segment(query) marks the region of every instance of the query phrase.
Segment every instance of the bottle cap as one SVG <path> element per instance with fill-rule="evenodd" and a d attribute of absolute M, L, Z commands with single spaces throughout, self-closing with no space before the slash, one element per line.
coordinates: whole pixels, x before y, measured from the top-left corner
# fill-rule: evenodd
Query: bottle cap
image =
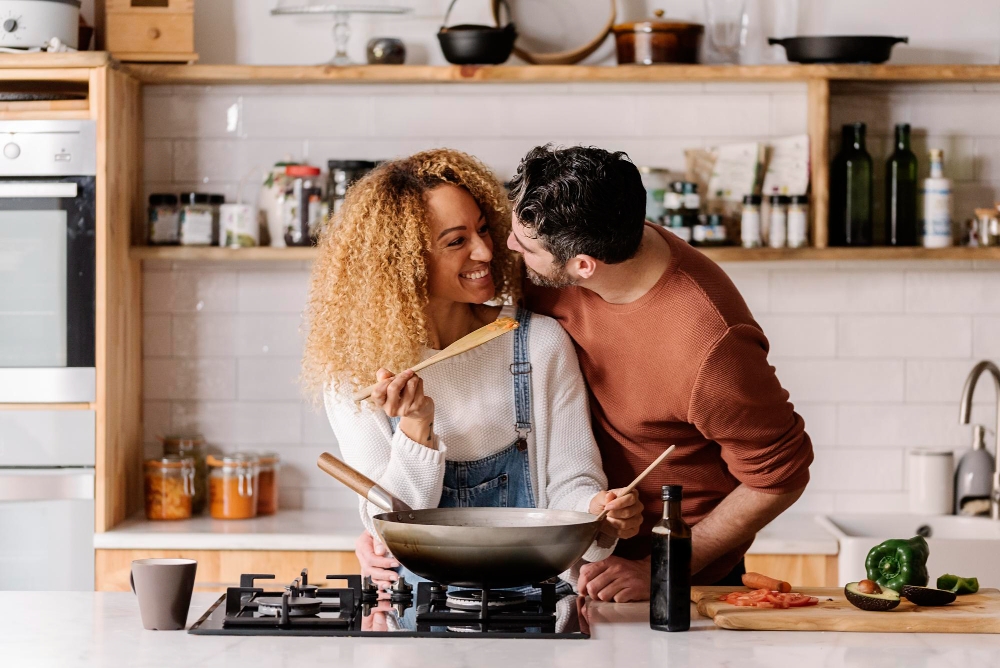
<path fill-rule="evenodd" d="M 662 501 L 678 501 L 682 499 L 682 485 L 664 485 L 662 488 Z"/>
<path fill-rule="evenodd" d="M 762 201 L 762 197 L 759 195 L 755 195 L 749 194 L 744 196 L 743 201 L 744 205 L 750 204 L 751 205 L 760 205 Z"/>
<path fill-rule="evenodd" d="M 770 203 L 772 206 L 779 205 L 787 205 L 789 202 L 789 197 L 784 195 L 775 194 L 770 196 Z"/>
<path fill-rule="evenodd" d="M 798 204 L 800 205 L 809 203 L 809 197 L 806 195 L 793 195 L 790 199 L 790 204 Z"/>

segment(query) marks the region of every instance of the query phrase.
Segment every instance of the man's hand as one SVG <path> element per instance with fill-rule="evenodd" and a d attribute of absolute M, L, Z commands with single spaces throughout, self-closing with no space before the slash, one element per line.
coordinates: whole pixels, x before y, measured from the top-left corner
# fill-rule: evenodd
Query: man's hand
<path fill-rule="evenodd" d="M 360 563 L 362 577 L 371 576 L 374 583 L 380 588 L 380 598 L 390 596 L 386 591 L 398 578 L 398 574 L 390 569 L 399 567 L 399 563 L 388 554 L 384 544 L 365 531 L 356 539 L 356 555 Z"/>
<path fill-rule="evenodd" d="M 613 556 L 599 562 L 587 564 L 581 567 L 578 588 L 579 593 L 601 601 L 627 602 L 648 600 L 650 591 L 650 558 L 635 561 Z"/>
<path fill-rule="evenodd" d="M 603 532 L 621 539 L 631 538 L 637 534 L 642 523 L 643 504 L 639 501 L 637 493 L 633 491 L 624 496 L 620 496 L 622 489 L 609 490 L 611 491 L 600 492 L 593 497 L 589 506 L 589 512 L 594 515 L 598 515 L 606 509 L 610 510 L 602 528 Z"/>

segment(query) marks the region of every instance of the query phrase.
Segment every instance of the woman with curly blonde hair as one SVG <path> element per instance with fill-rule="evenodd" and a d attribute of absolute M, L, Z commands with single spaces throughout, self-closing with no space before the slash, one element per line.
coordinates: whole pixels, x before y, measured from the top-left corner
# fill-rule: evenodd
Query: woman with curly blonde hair
<path fill-rule="evenodd" d="M 556 321 L 507 304 L 519 297 L 521 270 L 517 254 L 505 247 L 512 220 L 506 196 L 495 176 L 475 158 L 443 148 L 384 163 L 350 188 L 337 218 L 323 233 L 311 279 L 304 377 L 322 395 L 345 461 L 414 508 L 472 506 L 545 507 L 600 513 L 606 506 L 612 511 L 605 531 L 610 538 L 635 536 L 641 521 L 641 506 L 634 495 L 621 496 L 606 492 L 606 478 L 590 427 L 586 390 L 571 341 Z M 415 374 L 408 368 L 500 316 L 515 318 L 521 326 L 512 333 Z M 391 557 L 362 559 L 366 573 L 384 585 L 397 578 Z M 602 538 L 584 558 L 592 562 L 608 555 L 614 540 Z M 382 511 L 362 499 L 360 513 L 370 535 L 374 535 L 371 516 Z M 349 395 L 376 380 L 371 400 L 358 406 Z"/>

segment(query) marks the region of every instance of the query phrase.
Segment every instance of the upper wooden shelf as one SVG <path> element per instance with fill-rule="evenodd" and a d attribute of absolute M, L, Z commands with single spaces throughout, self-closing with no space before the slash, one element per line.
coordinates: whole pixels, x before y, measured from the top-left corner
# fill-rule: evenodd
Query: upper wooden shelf
<path fill-rule="evenodd" d="M 978 248 L 957 247 L 941 249 L 876 247 L 858 248 L 744 249 L 740 247 L 722 247 L 718 248 L 698 248 L 703 254 L 718 262 L 791 261 L 871 261 L 904 260 L 1000 260 L 1000 247 Z M 309 247 L 283 248 L 263 247 L 236 249 L 214 247 L 172 246 L 137 246 L 132 248 L 130 254 L 133 259 L 144 260 L 188 261 L 313 261 L 317 254 L 317 249 Z"/>
<path fill-rule="evenodd" d="M 84 68 L 92 68 L 101 67 L 115 62 L 107 52 L 83 51 L 85 52 L 51 53 L 20 53 L 14 54 L 0 53 L 0 69 Z"/>
<path fill-rule="evenodd" d="M 332 82 L 339 83 L 467 83 L 482 82 L 505 83 L 634 82 L 789 82 L 816 80 L 871 81 L 966 81 L 1000 81 L 1000 66 L 984 65 L 788 65 L 754 66 L 697 65 L 613 66 L 417 66 L 370 65 L 343 67 L 326 66 L 176 65 L 133 65 L 127 69 L 145 84 L 280 84 Z"/>

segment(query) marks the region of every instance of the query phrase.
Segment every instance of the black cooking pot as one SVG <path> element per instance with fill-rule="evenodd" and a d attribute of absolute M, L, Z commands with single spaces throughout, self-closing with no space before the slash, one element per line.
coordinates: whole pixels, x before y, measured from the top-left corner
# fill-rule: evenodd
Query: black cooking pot
<path fill-rule="evenodd" d="M 505 0 L 500 0 L 507 10 L 508 22 L 505 27 L 465 24 L 447 27 L 449 17 L 456 0 L 452 0 L 447 10 L 444 22 L 437 35 L 444 55 L 448 62 L 459 65 L 474 64 L 500 64 L 506 61 L 512 52 L 517 33 L 514 25 L 510 19 L 510 9 Z"/>
<path fill-rule="evenodd" d="M 807 36 L 780 39 L 776 38 L 768 38 L 768 44 L 784 46 L 789 61 L 808 64 L 857 63 L 869 63 L 873 64 L 884 63 L 890 58 L 892 47 L 898 43 L 908 43 L 908 37 L 874 36 Z"/>

